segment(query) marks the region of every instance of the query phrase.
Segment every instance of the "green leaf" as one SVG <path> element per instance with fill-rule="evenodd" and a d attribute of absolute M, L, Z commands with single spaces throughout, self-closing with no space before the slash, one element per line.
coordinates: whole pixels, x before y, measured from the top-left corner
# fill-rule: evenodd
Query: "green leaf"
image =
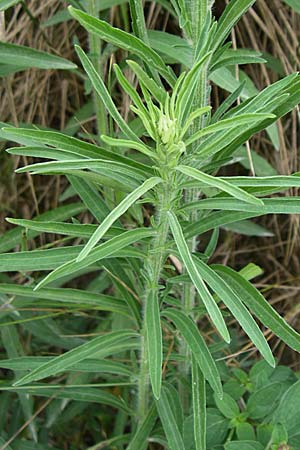
<path fill-rule="evenodd" d="M 111 43 L 117 47 L 133 53 L 140 57 L 143 61 L 160 72 L 161 74 L 172 87 L 176 80 L 175 76 L 172 72 L 164 63 L 162 59 L 151 47 L 147 45 L 141 40 L 139 38 L 117 28 L 113 27 L 106 22 L 95 18 L 79 10 L 69 6 L 69 13 L 89 32 L 98 36 L 103 40 Z"/>
<path fill-rule="evenodd" d="M 167 392 L 165 387 L 162 387 L 160 399 L 156 401 L 157 408 L 159 416 L 160 417 L 170 450 L 185 450 L 183 441 L 170 405 Z"/>
<path fill-rule="evenodd" d="M 131 368 L 122 363 L 110 360 L 92 359 L 88 359 L 77 363 L 69 367 L 67 371 L 73 372 L 102 373 L 107 373 L 117 375 L 128 376 L 132 376 L 132 372 Z M 15 358 L 4 360 L 0 360 L 0 367 L 8 369 L 15 371 L 26 371 L 30 370 L 31 371 L 37 369 L 46 363 L 53 361 L 56 357 L 36 357 L 30 356 L 28 357 L 24 356 L 22 357 Z"/>
<path fill-rule="evenodd" d="M 263 201 L 244 191 L 230 182 L 228 182 L 223 179 L 218 177 L 214 177 L 194 168 L 186 166 L 180 165 L 175 169 L 188 176 L 198 180 L 206 185 L 214 187 L 226 192 L 236 198 L 245 202 L 257 205 L 263 205 Z"/>
<path fill-rule="evenodd" d="M 242 302 L 240 298 L 220 276 L 220 275 L 198 258 L 194 257 L 194 260 L 199 271 L 202 277 L 220 298 L 231 312 L 236 319 L 254 344 L 269 364 L 273 367 L 275 367 L 275 361 L 269 346 L 263 334 L 247 309 Z"/>
<path fill-rule="evenodd" d="M 293 435 L 297 435 L 299 433 L 300 423 L 300 407 L 299 409 L 300 401 L 300 381 L 296 381 L 289 389 L 287 389 L 281 399 L 278 407 L 274 413 L 272 417 L 272 423 L 279 423 L 284 424 L 288 432 L 290 439 Z"/>
<path fill-rule="evenodd" d="M 173 321 L 176 327 L 180 332 L 184 338 L 199 367 L 205 378 L 219 397 L 222 397 L 222 386 L 219 373 L 214 360 L 208 348 L 195 323 L 182 312 L 171 309 L 163 310 L 163 316 L 164 316 Z"/>
<path fill-rule="evenodd" d="M 105 219 L 97 229 L 92 236 L 84 248 L 80 253 L 77 258 L 77 262 L 79 262 L 86 258 L 92 250 L 102 237 L 117 219 L 128 210 L 128 208 L 134 204 L 138 199 L 155 186 L 162 181 L 159 177 L 154 177 L 147 180 L 124 199 L 121 202 Z"/>
<path fill-rule="evenodd" d="M 195 446 L 196 450 L 206 450 L 206 388 L 205 379 L 200 369 L 194 356 L 192 354 L 192 393 L 193 409 L 194 431 L 194 436 Z"/>
<path fill-rule="evenodd" d="M 49 282 L 85 268 L 104 258 L 109 257 L 119 250 L 118 256 L 122 257 L 127 256 L 143 257 L 145 255 L 137 249 L 128 248 L 122 253 L 122 249 L 141 239 L 153 236 L 154 232 L 149 229 L 141 228 L 125 232 L 96 247 L 88 258 L 78 264 L 75 259 L 83 246 L 64 247 L 51 249 L 28 251 L 13 253 L 5 253 L 0 255 L 0 272 L 19 271 L 39 271 L 57 269 L 49 275 L 37 286 L 41 287 Z"/>
<path fill-rule="evenodd" d="M 230 419 L 236 418 L 240 413 L 238 406 L 236 402 L 230 395 L 225 392 L 224 392 L 222 400 L 215 395 L 214 398 L 216 404 L 221 413 L 227 418 Z"/>
<path fill-rule="evenodd" d="M 155 153 L 153 152 L 151 148 L 142 143 L 138 143 L 133 141 L 122 139 L 118 139 L 103 135 L 101 137 L 102 141 L 110 146 L 124 148 L 129 148 L 137 150 L 151 158 L 155 158 Z"/>
<path fill-rule="evenodd" d="M 12 387 L 7 390 L 14 392 L 25 391 L 27 395 L 50 397 L 54 397 L 60 399 L 68 399 L 80 402 L 97 403 L 104 404 L 114 408 L 120 409 L 128 413 L 131 412 L 124 402 L 120 400 L 114 395 L 108 392 L 99 389 L 99 387 L 90 387 L 91 385 L 86 386 L 78 385 L 47 385 L 29 386 L 25 388 Z"/>
<path fill-rule="evenodd" d="M 71 204 L 59 207 L 38 216 L 33 220 L 37 222 L 42 221 L 61 220 L 65 220 L 75 216 L 79 214 L 85 210 L 85 206 L 80 203 L 71 203 Z M 7 232 L 0 237 L 0 253 L 2 253 L 10 250 L 22 242 L 22 238 L 24 230 L 23 227 L 18 227 Z M 32 231 L 27 232 L 27 239 L 33 238 L 38 235 L 38 232 Z"/>
<path fill-rule="evenodd" d="M 139 426 L 129 444 L 126 450 L 142 450 L 146 449 L 147 444 L 147 440 L 151 432 L 157 418 L 157 414 L 154 402 L 149 409 L 147 414 Z"/>
<path fill-rule="evenodd" d="M 283 319 L 254 286 L 241 275 L 230 268 L 220 265 L 214 265 L 213 267 L 230 286 L 232 290 L 236 293 L 246 306 L 256 315 L 259 320 L 277 336 L 288 345 L 296 351 L 300 352 L 300 335 L 288 325 L 288 323 Z"/>
<path fill-rule="evenodd" d="M 231 0 L 225 9 L 220 19 L 219 19 L 217 28 L 213 43 L 213 48 L 214 52 L 219 46 L 221 46 L 233 28 L 238 21 L 243 15 L 255 2 L 255 0 Z"/>
<path fill-rule="evenodd" d="M 300 0 L 282 0 L 293 9 L 299 14 L 300 14 Z"/>
<path fill-rule="evenodd" d="M 261 58 L 261 53 L 257 52 L 253 50 L 245 49 L 239 49 L 235 50 L 231 49 L 226 49 L 222 54 L 217 60 L 213 60 L 210 69 L 211 74 L 215 70 L 226 67 L 226 66 L 247 64 L 260 63 L 265 63 L 266 61 L 262 56 Z"/>
<path fill-rule="evenodd" d="M 33 130 L 9 127 L 1 129 L 1 135 L 5 137 L 8 140 L 12 140 L 25 145 L 36 145 L 36 143 L 54 147 L 70 154 L 80 156 L 84 158 L 99 159 L 99 158 L 111 161 L 121 162 L 129 166 L 139 168 L 149 175 L 155 172 L 149 167 L 124 156 L 81 140 L 58 132 L 49 131 Z M 44 152 L 48 150 L 46 146 Z M 74 158 L 75 160 L 75 157 L 70 157 L 67 159 Z"/>
<path fill-rule="evenodd" d="M 252 394 L 250 396 L 247 403 L 247 411 L 250 418 L 255 420 L 264 418 L 275 409 L 277 405 L 282 394 L 282 387 L 281 383 L 275 382 L 268 385 L 256 391 Z"/>
<path fill-rule="evenodd" d="M 144 85 L 157 101 L 162 104 L 166 104 L 165 103 L 167 96 L 167 92 L 163 89 L 151 78 L 148 75 L 135 61 L 127 60 L 127 63 L 132 70 L 136 75 L 140 83 Z"/>
<path fill-rule="evenodd" d="M 0 11 L 4 11 L 10 7 L 15 5 L 21 2 L 21 0 L 0 0 Z"/>
<path fill-rule="evenodd" d="M 195 286 L 199 294 L 212 321 L 223 338 L 226 342 L 230 342 L 230 337 L 225 322 L 216 302 L 212 295 L 210 293 L 196 267 L 194 263 L 186 242 L 180 225 L 175 215 L 169 212 L 169 216 L 170 226 L 181 258 L 191 279 Z"/>
<path fill-rule="evenodd" d="M 79 58 L 95 90 L 100 97 L 103 103 L 108 111 L 110 115 L 115 121 L 125 135 L 130 139 L 139 142 L 139 139 L 136 135 L 127 124 L 118 111 L 102 79 L 96 70 L 91 60 L 87 56 L 84 52 L 79 46 L 75 46 L 76 51 Z"/>
<path fill-rule="evenodd" d="M 203 137 L 209 134 L 217 133 L 217 132 L 233 128 L 237 128 L 243 125 L 251 123 L 260 122 L 266 119 L 276 118 L 276 116 L 272 114 L 256 113 L 251 114 L 243 114 L 235 116 L 231 118 L 221 120 L 198 131 L 193 135 L 186 141 L 186 145 L 189 145 Z"/>
<path fill-rule="evenodd" d="M 125 340 L 129 340 L 138 336 L 137 333 L 125 330 L 123 331 L 115 331 L 102 336 L 97 337 L 86 343 L 59 356 L 35 369 L 30 373 L 26 375 L 17 381 L 13 386 L 19 386 L 43 379 L 44 378 L 52 376 L 62 371 L 66 371 L 71 366 L 81 361 L 90 357 L 103 348 L 107 349 L 110 347 L 115 347 L 120 344 Z"/>
<path fill-rule="evenodd" d="M 291 197 L 269 198 L 263 200 L 263 205 L 258 206 L 238 200 L 229 198 L 212 198 L 190 203 L 183 207 L 184 211 L 195 210 L 207 210 L 216 209 L 224 211 L 240 211 L 246 213 L 253 213 L 255 216 L 267 214 L 300 214 L 300 197 Z"/>
<path fill-rule="evenodd" d="M 77 66 L 71 62 L 63 58 L 56 56 L 48 54 L 48 53 L 33 49 L 29 47 L 2 42 L 0 42 L 0 53 L 1 63 L 23 66 L 23 70 L 26 67 L 30 68 L 33 67 L 43 69 L 64 69 L 66 70 L 75 69 Z"/>
<path fill-rule="evenodd" d="M 154 397 L 158 400 L 160 397 L 162 378 L 162 362 L 163 358 L 162 343 L 162 334 L 160 317 L 159 300 L 157 293 L 157 289 L 150 289 L 145 300 L 145 319 L 146 337 L 150 379 Z"/>
<path fill-rule="evenodd" d="M 107 295 L 90 292 L 86 290 L 82 290 L 66 288 L 63 289 L 59 288 L 41 289 L 38 291 L 34 291 L 32 287 L 13 284 L 0 283 L 0 293 L 4 293 L 10 295 L 33 299 L 32 303 L 39 303 L 37 299 L 47 299 L 54 302 L 62 303 L 67 306 L 68 305 L 78 307 L 82 306 L 100 309 L 98 310 L 109 311 L 122 314 L 129 315 L 128 309 L 123 300 Z M 12 303 L 14 304 L 16 300 Z"/>
<path fill-rule="evenodd" d="M 225 450 L 264 450 L 264 447 L 259 442 L 255 441 L 233 441 L 226 444 L 225 445 Z"/>

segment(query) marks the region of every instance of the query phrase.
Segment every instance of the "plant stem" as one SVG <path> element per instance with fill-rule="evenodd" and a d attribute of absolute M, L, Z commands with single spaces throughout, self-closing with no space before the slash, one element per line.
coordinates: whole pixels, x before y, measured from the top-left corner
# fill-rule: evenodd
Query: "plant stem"
<path fill-rule="evenodd" d="M 211 2 L 208 0 L 192 0 L 190 16 L 192 24 L 193 34 L 195 36 L 193 44 L 195 49 L 197 46 L 197 40 L 201 33 Z M 208 105 L 208 77 L 207 70 L 205 67 L 196 87 L 196 93 L 193 104 L 193 110 Z M 187 315 L 191 315 L 195 305 L 196 291 L 192 283 L 184 283 L 182 294 L 182 301 L 184 310 Z M 187 379 L 190 371 L 191 363 L 190 353 L 185 342 L 182 342 L 180 350 L 183 361 L 180 365 L 181 380 Z M 188 412 L 189 406 L 189 393 L 184 383 L 180 380 L 179 389 L 179 393 L 184 411 Z M 198 189 L 190 189 L 185 194 L 185 203 L 189 203 L 197 200 L 199 195 Z M 194 121 L 190 131 L 191 135 L 205 126 L 204 116 Z M 197 235 L 188 241 L 190 251 L 195 252 L 197 248 Z M 197 220 L 198 211 L 191 211 L 189 221 L 193 222 Z M 191 150 L 192 154 L 197 148 L 200 142 L 194 142 Z"/>
<path fill-rule="evenodd" d="M 169 182 L 164 182 L 159 188 L 159 201 L 156 220 L 157 232 L 151 243 L 151 247 L 147 258 L 145 262 L 144 269 L 147 279 L 145 289 L 144 299 L 147 299 L 150 291 L 157 290 L 157 298 L 159 298 L 160 284 L 160 277 L 163 267 L 166 255 L 166 244 L 169 230 L 169 226 L 167 212 L 171 209 L 174 196 Z M 147 338 L 145 324 L 143 322 L 141 344 L 141 351 L 140 374 L 138 386 L 138 397 L 137 416 L 139 421 L 142 421 L 148 411 L 149 399 L 149 371 L 147 353 Z M 145 310 L 145 302 L 143 306 Z"/>
<path fill-rule="evenodd" d="M 101 39 L 94 35 L 90 33 L 89 36 L 89 44 L 91 56 L 91 59 L 98 74 L 103 78 L 103 71 L 102 66 L 103 62 L 102 57 L 102 44 Z M 103 103 L 98 94 L 97 94 L 94 89 L 93 93 L 95 109 L 97 125 L 98 139 L 100 143 L 101 139 L 101 134 L 107 134 L 107 117 L 105 108 Z M 94 17 L 98 18 L 98 12 L 96 6 L 96 0 L 89 0 L 88 4 L 89 8 L 88 13 Z"/>

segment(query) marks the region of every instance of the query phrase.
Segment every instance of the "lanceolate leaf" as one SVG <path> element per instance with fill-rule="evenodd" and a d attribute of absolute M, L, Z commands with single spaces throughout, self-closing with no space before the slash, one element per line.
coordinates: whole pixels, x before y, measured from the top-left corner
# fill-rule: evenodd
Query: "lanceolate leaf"
<path fill-rule="evenodd" d="M 263 334 L 247 309 L 242 302 L 240 298 L 222 278 L 211 268 L 198 258 L 194 258 L 197 267 L 203 278 L 220 298 L 228 308 L 244 330 L 262 355 L 271 366 L 275 367 L 275 361 L 269 346 Z"/>
<path fill-rule="evenodd" d="M 171 309 L 164 310 L 162 315 L 173 321 L 173 322 L 182 335 L 201 370 L 204 376 L 218 396 L 222 397 L 222 387 L 219 373 L 214 360 L 208 348 L 195 323 L 187 316 L 183 313 L 179 311 Z"/>
<path fill-rule="evenodd" d="M 288 325 L 288 323 L 283 319 L 254 286 L 241 275 L 230 268 L 220 265 L 213 265 L 212 267 L 228 284 L 231 288 L 240 298 L 251 311 L 257 316 L 259 320 L 284 342 L 296 351 L 300 352 L 300 335 Z"/>
<path fill-rule="evenodd" d="M 192 358 L 192 392 L 193 408 L 194 430 L 194 434 L 195 446 L 196 450 L 206 450 L 206 390 L 205 379 L 193 355 Z"/>
<path fill-rule="evenodd" d="M 135 141 L 139 141 L 139 139 L 127 124 L 118 111 L 103 81 L 99 74 L 97 72 L 93 64 L 89 59 L 82 49 L 78 46 L 76 46 L 76 51 L 87 74 L 94 88 L 100 97 L 111 116 L 116 122 L 125 135 L 130 139 Z"/>
<path fill-rule="evenodd" d="M 87 358 L 94 356 L 97 351 L 103 348 L 114 347 L 125 340 L 129 340 L 138 336 L 137 333 L 125 330 L 123 331 L 115 331 L 102 336 L 97 337 L 86 343 L 64 354 L 59 356 L 35 369 L 31 373 L 24 376 L 15 383 L 15 386 L 19 386 L 51 376 L 66 370 L 71 366 Z"/>
<path fill-rule="evenodd" d="M 162 361 L 163 357 L 162 352 L 162 335 L 160 317 L 159 299 L 157 293 L 157 289 L 151 289 L 145 300 L 145 317 L 146 337 L 149 366 L 150 377 L 154 398 L 159 399 L 160 395 L 162 378 Z"/>
<path fill-rule="evenodd" d="M 47 299 L 54 302 L 62 302 L 64 305 L 69 304 L 74 307 L 82 305 L 86 307 L 96 307 L 100 310 L 117 312 L 122 314 L 129 315 L 129 312 L 127 307 L 123 300 L 110 296 L 82 290 L 65 288 L 59 288 L 41 289 L 38 291 L 34 291 L 32 287 L 28 286 L 22 286 L 14 284 L 10 284 L 0 283 L 0 293 L 16 296 L 17 297 L 33 299 L 32 304 L 36 301 L 38 305 L 38 299 Z"/>
<path fill-rule="evenodd" d="M 140 186 L 130 194 L 108 215 L 95 232 L 77 258 L 77 262 L 81 261 L 88 256 L 91 251 L 114 222 L 123 214 L 127 211 L 129 207 L 133 205 L 138 199 L 155 186 L 163 180 L 157 177 L 153 177 L 146 181 Z"/>
<path fill-rule="evenodd" d="M 76 258 L 83 246 L 64 247 L 53 249 L 38 250 L 13 253 L 5 253 L 0 255 L 0 272 L 19 271 L 39 271 L 57 269 L 50 274 L 40 283 L 40 287 L 53 280 L 80 270 L 93 264 L 102 259 L 110 256 L 119 251 L 118 257 L 129 257 L 135 254 L 135 257 L 143 255 L 138 249 L 133 249 L 127 248 L 125 252 L 121 252 L 123 248 L 142 239 L 153 236 L 154 232 L 149 229 L 140 228 L 123 233 L 100 245 L 92 251 L 91 255 L 80 263 L 76 263 Z"/>
<path fill-rule="evenodd" d="M 227 211 L 240 211 L 246 213 L 252 213 L 256 215 L 273 214 L 300 214 L 300 197 L 291 197 L 269 198 L 263 200 L 263 205 L 259 206 L 243 202 L 236 199 L 217 197 L 219 198 L 214 198 L 206 199 L 188 204 L 182 208 L 186 211 L 191 210 L 214 210 L 212 209 Z"/>
<path fill-rule="evenodd" d="M 169 213 L 170 226 L 179 252 L 181 258 L 201 298 L 212 321 L 225 341 L 230 342 L 230 337 L 223 317 L 213 297 L 210 293 L 205 284 L 194 263 L 186 242 L 184 238 L 182 230 L 176 217 L 173 213 Z"/>
<path fill-rule="evenodd" d="M 163 386 L 160 399 L 156 403 L 159 416 L 160 417 L 170 450 L 185 450 L 184 444 L 175 419 L 171 408 L 169 402 L 168 395 L 165 388 Z"/>
<path fill-rule="evenodd" d="M 226 192 L 236 198 L 245 202 L 257 205 L 263 205 L 263 201 L 244 191 L 238 187 L 228 182 L 223 179 L 209 175 L 205 173 L 191 167 L 181 165 L 177 167 L 177 170 L 186 175 L 198 180 L 203 183 L 212 187 L 218 188 L 225 192 Z"/>
<path fill-rule="evenodd" d="M 130 442 L 126 450 L 146 450 L 148 445 L 147 440 L 151 432 L 157 418 L 157 413 L 156 408 L 154 403 L 153 403 L 144 419 L 138 428 Z"/>
<path fill-rule="evenodd" d="M 12 65 L 16 65 L 20 66 L 24 68 L 28 68 L 33 67 L 43 69 L 75 69 L 77 66 L 73 63 L 63 58 L 53 55 L 49 54 L 45 52 L 33 49 L 29 47 L 22 46 L 4 42 L 0 42 L 0 53 L 1 63 Z"/>
<path fill-rule="evenodd" d="M 219 21 L 216 33 L 214 38 L 213 47 L 214 50 L 218 48 L 222 44 L 242 15 L 254 4 L 256 0 L 231 0 L 229 4 L 226 7 Z"/>
<path fill-rule="evenodd" d="M 69 7 L 69 12 L 77 21 L 91 33 L 98 35 L 102 39 L 137 55 L 145 62 L 159 71 L 171 86 L 175 83 L 176 77 L 169 68 L 167 68 L 161 57 L 156 52 L 137 37 L 119 29 L 113 27 L 106 22 L 95 18 L 79 10 Z"/>

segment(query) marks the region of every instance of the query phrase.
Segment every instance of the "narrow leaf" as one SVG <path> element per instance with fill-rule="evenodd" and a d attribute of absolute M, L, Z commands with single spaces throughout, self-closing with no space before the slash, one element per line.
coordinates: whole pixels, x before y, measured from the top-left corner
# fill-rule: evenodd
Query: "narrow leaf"
<path fill-rule="evenodd" d="M 160 317 L 159 301 L 156 289 L 150 289 L 145 302 L 146 302 L 145 309 L 145 320 L 146 334 L 147 350 L 149 367 L 150 377 L 153 393 L 155 398 L 159 400 L 160 396 L 162 379 L 162 361 L 163 357 L 162 348 L 162 335 Z"/>
<path fill-rule="evenodd" d="M 29 374 L 26 375 L 17 381 L 14 385 L 19 386 L 57 374 L 58 372 L 65 371 L 71 366 L 83 360 L 93 356 L 96 352 L 104 347 L 107 348 L 111 346 L 117 346 L 120 342 L 120 344 L 125 340 L 129 340 L 138 336 L 137 334 L 131 331 L 123 330 L 125 331 L 115 331 L 102 336 L 97 337 L 86 343 L 59 356 L 35 369 Z"/>
<path fill-rule="evenodd" d="M 225 322 L 216 302 L 212 295 L 210 293 L 198 271 L 194 263 L 186 242 L 180 225 L 176 217 L 173 213 L 168 213 L 169 215 L 170 226 L 180 255 L 188 273 L 198 292 L 214 325 L 226 342 L 230 342 L 230 337 Z"/>
<path fill-rule="evenodd" d="M 232 290 L 236 293 L 249 309 L 257 316 L 259 320 L 277 336 L 294 350 L 300 352 L 300 335 L 288 325 L 288 324 L 267 301 L 255 287 L 241 275 L 230 268 L 220 265 L 214 265 L 213 267 L 230 286 Z"/>
<path fill-rule="evenodd" d="M 222 386 L 219 373 L 214 360 L 207 346 L 196 325 L 191 318 L 188 317 L 183 313 L 179 311 L 171 309 L 163 310 L 163 315 L 173 321 L 173 322 L 182 335 L 201 370 L 204 376 L 218 396 L 222 397 Z"/>
<path fill-rule="evenodd" d="M 157 177 L 154 177 L 149 179 L 136 189 L 130 194 L 108 215 L 95 232 L 77 258 L 77 262 L 79 262 L 86 258 L 105 233 L 118 218 L 127 211 L 129 207 L 133 205 L 136 201 L 138 199 L 147 192 L 163 180 Z"/>
<path fill-rule="evenodd" d="M 263 205 L 263 201 L 246 192 L 238 187 L 228 182 L 221 178 L 211 176 L 194 168 L 186 166 L 180 165 L 175 169 L 186 175 L 198 180 L 203 183 L 216 188 L 220 189 L 236 198 L 245 202 L 257 205 Z"/>

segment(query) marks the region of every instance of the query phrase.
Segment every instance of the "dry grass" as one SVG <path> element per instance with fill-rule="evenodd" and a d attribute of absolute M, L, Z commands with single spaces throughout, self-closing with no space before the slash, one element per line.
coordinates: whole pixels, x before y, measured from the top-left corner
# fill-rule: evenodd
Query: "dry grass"
<path fill-rule="evenodd" d="M 276 234 L 273 238 L 247 238 L 235 234 L 227 233 L 216 254 L 216 259 L 236 267 L 242 267 L 250 259 L 264 268 L 264 275 L 259 282 L 267 297 L 295 328 L 299 327 L 299 279 L 300 275 L 299 256 L 299 216 L 288 217 L 282 216 L 265 218 L 258 221 Z M 0 113 L 2 121 L 9 121 L 16 125 L 23 123 L 35 123 L 45 127 L 63 129 L 67 121 L 84 102 L 83 86 L 77 77 L 66 72 L 52 71 L 44 71 L 32 69 L 12 75 L 5 81 L 0 96 Z M 238 47 L 254 48 L 259 51 L 266 52 L 281 61 L 283 74 L 290 74 L 299 68 L 299 58 L 300 16 L 284 5 L 281 0 L 258 0 L 256 4 L 238 25 L 232 38 Z M 74 58 L 72 40 L 76 32 L 81 33 L 80 38 L 83 43 L 85 36 L 73 21 L 45 29 L 40 28 L 39 24 L 52 15 L 60 7 L 61 2 L 57 0 L 40 1 L 30 0 L 26 3 L 30 15 L 18 5 L 6 20 L 5 39 L 12 42 L 51 52 L 70 59 Z M 19 164 L 17 158 L 12 164 L 12 159 L 1 152 L 0 157 L 2 176 L 0 182 L 0 216 L 1 232 L 5 227 L 3 220 L 8 211 L 19 217 L 31 218 L 39 210 L 43 211 L 56 205 L 64 183 L 60 178 L 43 179 L 10 175 L 13 167 Z M 275 152 L 265 132 L 251 140 L 251 147 L 264 157 L 276 168 L 279 173 L 286 174 L 299 170 L 298 142 L 299 112 L 295 112 L 278 124 L 280 140 L 280 150 Z M 278 79 L 281 75 L 268 67 L 255 65 L 245 68 L 258 88 L 262 88 Z M 147 25 L 152 28 L 177 28 L 154 2 L 148 9 Z M 284 346 L 275 340 L 267 333 L 278 356 L 294 364 Z M 117 25 L 121 25 L 122 19 L 119 8 L 111 8 L 111 20 Z M 123 115 L 128 115 L 128 98 L 118 98 Z M 224 0 L 216 0 L 215 14 L 219 15 L 225 4 Z M 220 93 L 214 89 L 214 102 L 218 101 Z"/>

